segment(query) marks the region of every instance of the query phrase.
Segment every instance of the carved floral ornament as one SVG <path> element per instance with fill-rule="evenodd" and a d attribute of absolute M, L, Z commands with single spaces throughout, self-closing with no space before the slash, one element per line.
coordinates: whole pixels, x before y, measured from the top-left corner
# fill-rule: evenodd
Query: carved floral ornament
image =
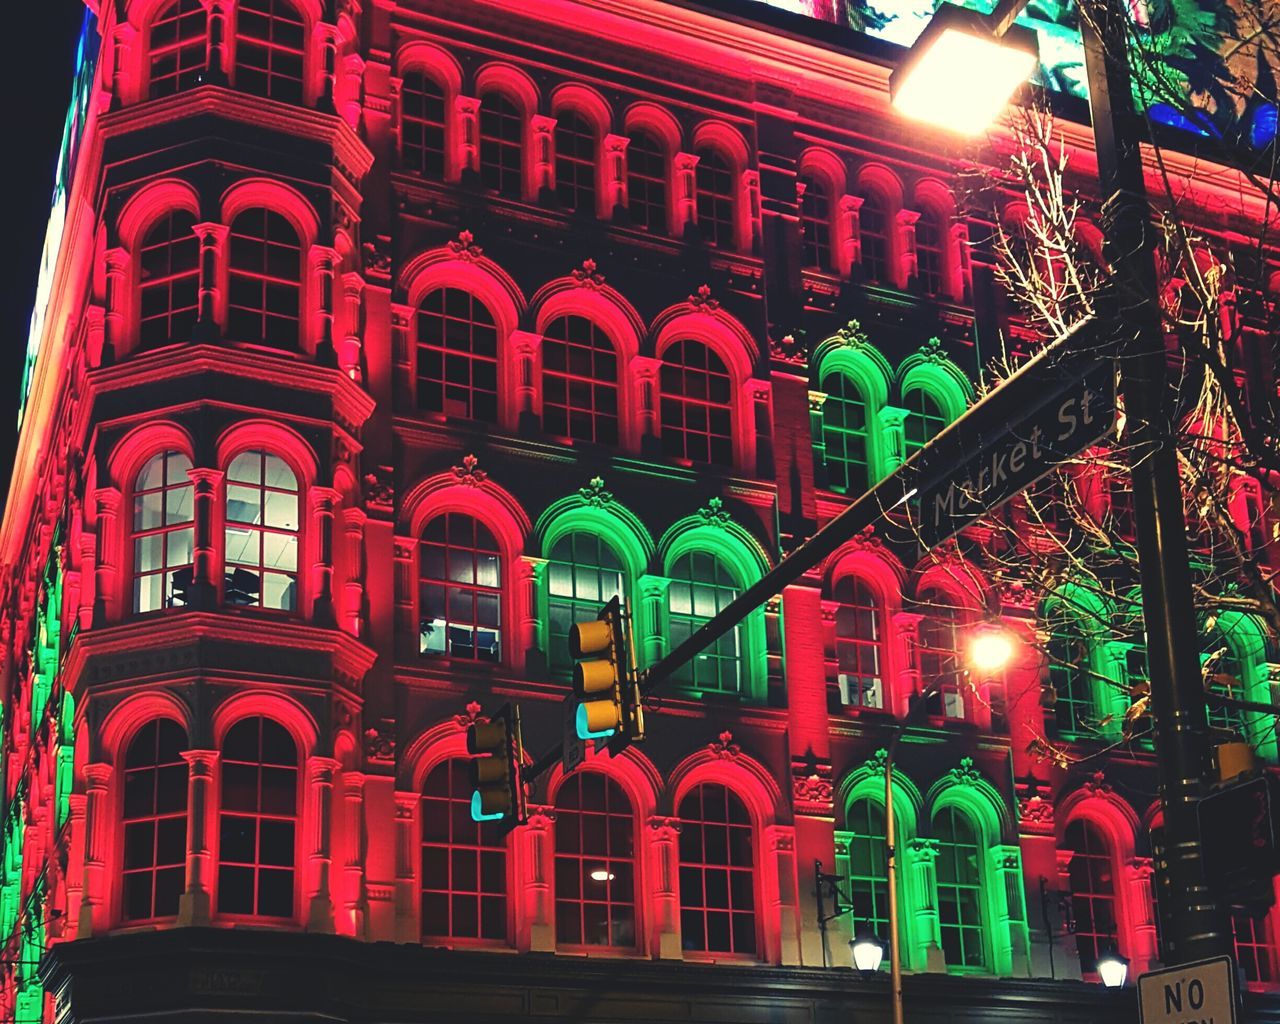
<path fill-rule="evenodd" d="M 461 730 L 465 730 L 477 721 L 481 708 L 481 704 L 475 701 L 471 701 L 465 707 L 464 712 L 454 716 L 453 720 L 456 726 Z"/>
<path fill-rule="evenodd" d="M 833 805 L 834 795 L 834 787 L 832 783 L 832 768 L 830 764 L 822 763 L 811 763 L 802 761 L 793 763 L 792 770 L 793 799 L 797 811 L 829 813 Z"/>
<path fill-rule="evenodd" d="M 789 333 L 778 339 L 770 338 L 770 353 L 773 358 L 781 362 L 793 365 L 802 366 L 807 362 L 808 355 L 805 344 L 796 338 L 795 334 Z"/>
<path fill-rule="evenodd" d="M 596 508 L 603 508 L 612 504 L 614 500 L 613 494 L 605 488 L 603 478 L 597 475 L 591 479 L 585 487 L 579 489 L 579 494 L 583 502 L 588 506 Z"/>
<path fill-rule="evenodd" d="M 394 764 L 396 752 L 395 721 L 391 719 L 382 719 L 376 724 L 364 730 L 366 759 L 372 763 Z"/>
<path fill-rule="evenodd" d="M 468 453 L 463 459 L 461 465 L 452 467 L 452 473 L 459 483 L 465 486 L 478 487 L 487 480 L 487 472 L 478 469 L 478 458 L 473 454 Z"/>
<path fill-rule="evenodd" d="M 705 525 L 726 528 L 731 524 L 732 519 L 728 511 L 723 508 L 724 504 L 722 498 L 714 497 L 708 501 L 706 505 L 697 511 L 697 515 Z"/>
<path fill-rule="evenodd" d="M 724 759 L 735 759 L 741 755 L 741 749 L 739 745 L 733 742 L 733 735 L 731 731 L 725 730 L 719 734 L 718 739 L 707 745 L 707 750 L 716 757 Z"/>
<path fill-rule="evenodd" d="M 393 479 L 393 469 L 389 466 L 378 466 L 372 471 L 365 474 L 363 481 L 366 500 L 369 504 L 389 507 L 393 505 L 395 496 L 395 489 Z"/>
<path fill-rule="evenodd" d="M 580 268 L 572 271 L 571 276 L 578 286 L 594 289 L 598 289 L 604 286 L 606 280 L 604 275 L 597 272 L 597 264 L 595 260 L 589 258 L 584 260 Z"/>
<path fill-rule="evenodd" d="M 833 340 L 842 348 L 860 349 L 869 345 L 869 338 L 858 320 L 852 319 L 843 326 L 837 330 L 833 336 Z"/>
<path fill-rule="evenodd" d="M 977 786 L 982 780 L 981 773 L 975 768 L 973 758 L 967 756 L 962 758 L 958 767 L 950 770 L 948 774 L 951 780 L 958 784 L 969 786 Z"/>
<path fill-rule="evenodd" d="M 720 301 L 711 297 L 711 290 L 709 285 L 703 283 L 696 292 L 688 297 L 688 301 L 694 308 L 709 312 L 716 312 L 720 307 Z"/>
<path fill-rule="evenodd" d="M 950 361 L 943 350 L 941 340 L 936 336 L 927 340 L 918 350 L 922 361 L 936 365 L 941 365 Z"/>
<path fill-rule="evenodd" d="M 455 257 L 472 262 L 479 260 L 483 257 L 483 249 L 479 246 L 474 244 L 474 236 L 470 231 L 463 229 L 459 234 L 456 240 L 447 243 L 447 248 Z"/>

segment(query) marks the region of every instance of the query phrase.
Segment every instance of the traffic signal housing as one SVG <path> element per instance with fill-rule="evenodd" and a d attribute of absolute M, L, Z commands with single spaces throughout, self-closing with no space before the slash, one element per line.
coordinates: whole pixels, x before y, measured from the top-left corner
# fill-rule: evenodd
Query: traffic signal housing
<path fill-rule="evenodd" d="M 467 729 L 467 750 L 472 755 L 471 768 L 473 791 L 471 803 L 471 817 L 477 822 L 501 820 L 510 827 L 527 821 L 527 809 L 522 774 L 523 750 L 518 706 L 507 704 L 486 722 L 473 722 Z"/>
<path fill-rule="evenodd" d="M 1217 896 L 1226 904 L 1256 916 L 1261 915 L 1274 903 L 1274 877 L 1280 869 L 1280 844 L 1274 811 L 1280 799 L 1280 786 L 1270 773 L 1261 773 L 1250 778 L 1219 785 L 1199 800 L 1197 809 L 1206 875 Z"/>
<path fill-rule="evenodd" d="M 619 598 L 615 596 L 601 610 L 597 619 L 578 623 L 571 627 L 569 638 L 570 655 L 576 662 L 573 672 L 573 688 L 578 704 L 575 716 L 575 728 L 579 739 L 610 740 L 610 750 L 615 752 L 627 744 L 644 738 L 644 725 L 636 675 L 632 668 L 628 624 Z"/>

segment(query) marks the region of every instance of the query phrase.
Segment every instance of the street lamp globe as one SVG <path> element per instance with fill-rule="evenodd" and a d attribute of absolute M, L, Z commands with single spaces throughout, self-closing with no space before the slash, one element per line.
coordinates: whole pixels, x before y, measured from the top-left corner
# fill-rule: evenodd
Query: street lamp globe
<path fill-rule="evenodd" d="M 1125 984 L 1129 965 L 1128 959 L 1122 956 L 1116 950 L 1112 949 L 1103 953 L 1096 962 L 1096 969 L 1104 986 L 1110 989 L 1122 988 Z"/>
<path fill-rule="evenodd" d="M 997 673 L 1005 669 L 1013 658 L 1015 647 L 1014 638 L 1008 630 L 998 625 L 987 625 L 975 630 L 970 640 L 968 648 L 968 660 L 972 670 L 984 675 Z"/>
<path fill-rule="evenodd" d="M 891 103 L 905 116 L 962 134 L 977 134 L 993 123 L 1018 89 L 1030 77 L 1038 62 L 1038 42 L 1034 31 L 1015 25 L 1000 34 L 985 15 L 945 2 L 938 7 L 928 25 L 890 77 Z"/>
<path fill-rule="evenodd" d="M 875 975 L 879 970 L 885 954 L 885 945 L 876 935 L 863 931 L 850 941 L 854 965 L 863 977 L 870 977 Z"/>

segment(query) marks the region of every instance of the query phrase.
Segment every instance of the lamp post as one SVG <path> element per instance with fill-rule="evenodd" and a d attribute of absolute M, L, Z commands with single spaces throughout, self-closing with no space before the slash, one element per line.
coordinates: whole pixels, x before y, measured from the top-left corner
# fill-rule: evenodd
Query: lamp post
<path fill-rule="evenodd" d="M 1209 765 L 1210 746 L 1188 565 L 1183 508 L 1175 446 L 1169 443 L 1172 421 L 1154 250 L 1127 53 L 1125 0 L 1085 0 L 1079 5 L 1091 114 L 1103 202 L 1104 253 L 1114 272 L 1104 303 L 1112 321 L 1134 457 L 1130 461 L 1144 620 L 1147 634 L 1152 716 L 1156 738 L 1168 855 L 1162 868 L 1162 899 L 1169 900 L 1172 926 L 1165 932 L 1162 959 L 1171 965 L 1233 953 L 1227 919 L 1207 888 L 1195 809 Z M 971 132 L 981 130 L 970 121 L 953 125 L 937 119 L 920 95 L 941 77 L 939 65 L 928 66 L 934 57 L 971 60 L 964 74 L 947 82 L 945 109 L 978 109 L 980 101 L 967 92 L 983 84 L 1004 90 L 999 106 L 1008 101 L 1018 83 L 1012 80 L 1015 61 L 992 58 L 1014 30 L 1013 22 L 1028 0 L 1000 0 L 991 16 L 950 14 L 945 3 L 890 80 L 892 100 L 905 114 Z M 1026 38 L 1014 34 L 1014 47 L 1025 61 Z"/>
<path fill-rule="evenodd" d="M 906 714 L 896 725 L 886 751 L 884 762 L 886 867 L 888 902 L 891 1004 L 893 1024 L 904 1024 L 898 906 L 896 817 L 893 800 L 893 774 L 894 756 L 902 735 L 927 706 L 930 698 L 951 675 L 970 674 L 970 668 L 958 668 L 933 679 L 921 693 L 912 695 Z M 992 675 L 1000 671 L 1011 661 L 1015 651 L 1015 641 L 1005 628 L 989 622 L 977 627 L 968 643 L 967 654 L 974 670 L 984 675 Z"/>

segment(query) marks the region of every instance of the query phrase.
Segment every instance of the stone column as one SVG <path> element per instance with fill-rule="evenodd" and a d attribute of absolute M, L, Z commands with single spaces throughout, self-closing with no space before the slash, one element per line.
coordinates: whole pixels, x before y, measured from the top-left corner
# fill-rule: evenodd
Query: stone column
<path fill-rule="evenodd" d="M 216 820 L 216 812 L 212 805 L 211 795 L 214 777 L 220 757 L 218 750 L 187 750 L 182 754 L 188 765 L 188 811 L 186 865 L 186 888 L 180 899 L 178 922 L 182 925 L 205 925 L 209 923 L 212 911 L 210 889 L 213 867 L 209 839 L 211 827 Z"/>
<path fill-rule="evenodd" d="M 759 171 L 748 170 L 743 173 L 741 190 L 742 208 L 738 215 L 739 227 L 738 247 L 750 255 L 759 255 L 761 248 L 761 191 Z"/>
<path fill-rule="evenodd" d="M 997 888 L 992 905 L 1000 908 L 992 929 L 993 951 L 997 971 L 1007 970 L 1015 977 L 1029 977 L 1030 970 L 1025 900 L 1020 852 L 1018 846 L 996 845 L 988 851 L 991 876 Z"/>
<path fill-rule="evenodd" d="M 753 378 L 746 382 L 745 391 L 747 406 L 751 413 L 751 422 L 748 430 L 739 432 L 743 440 L 742 465 L 748 468 L 754 467 L 754 475 L 764 479 L 773 478 L 775 473 L 773 443 L 772 390 L 769 382 Z M 754 450 L 750 449 L 754 442 Z"/>
<path fill-rule="evenodd" d="M 903 863 L 907 885 L 912 897 L 905 901 L 907 907 L 915 907 L 915 920 L 902 923 L 913 937 L 914 955 L 923 952 L 925 971 L 945 973 L 945 960 L 942 953 L 939 911 L 937 902 L 936 863 L 938 845 L 935 840 L 917 837 L 904 844 Z"/>
<path fill-rule="evenodd" d="M 654 357 L 638 356 L 630 362 L 635 385 L 634 397 L 638 404 L 637 424 L 639 445 L 642 454 L 656 454 L 661 446 L 659 411 L 659 375 L 662 361 Z"/>
<path fill-rule="evenodd" d="M 1117 894 L 1123 902 L 1130 922 L 1129 933 L 1133 947 L 1126 951 L 1132 962 L 1132 974 L 1136 977 L 1152 969 L 1160 961 L 1154 910 L 1153 876 L 1154 872 L 1152 857 L 1133 857 L 1125 864 L 1124 877 L 1126 883 Z"/>
<path fill-rule="evenodd" d="M 104 340 L 101 360 L 104 365 L 111 365 L 127 346 L 128 340 L 124 335 L 127 321 L 125 309 L 131 298 L 127 283 L 127 272 L 130 262 L 128 253 L 123 248 L 113 248 L 104 253 L 105 275 L 105 308 Z"/>
<path fill-rule="evenodd" d="M 95 490 L 97 548 L 94 571 L 94 585 L 95 593 L 93 619 L 94 626 L 101 627 L 114 620 L 123 588 L 120 584 L 121 563 L 119 550 L 120 542 L 120 528 L 119 519 L 123 498 L 119 489 L 112 487 L 103 487 Z"/>
<path fill-rule="evenodd" d="M 205 0 L 209 15 L 209 41 L 206 79 L 210 84 L 227 85 L 230 70 L 227 40 L 231 0 Z"/>
<path fill-rule="evenodd" d="M 679 864 L 678 840 L 681 826 L 678 818 L 654 817 L 648 821 L 648 831 L 651 869 L 649 887 L 653 894 L 652 905 L 654 920 L 650 922 L 651 947 L 649 953 L 663 959 L 683 959 L 680 924 L 680 907 L 677 883 Z"/>
<path fill-rule="evenodd" d="M 538 612 L 547 562 L 545 558 L 523 555 L 514 561 L 512 585 L 520 596 L 520 621 L 511 663 L 519 665 L 521 651 L 527 672 L 535 678 L 545 675 L 551 652 L 542 650 L 539 640 L 539 616 Z"/>
<path fill-rule="evenodd" d="M 316 360 L 325 365 L 336 365 L 336 353 L 334 343 L 334 285 L 339 256 L 332 247 L 313 245 L 311 251 L 317 299 L 315 313 L 318 330 L 315 347 Z"/>
<path fill-rule="evenodd" d="M 220 546 L 215 542 L 214 531 L 217 503 L 222 492 L 224 473 L 219 470 L 200 467 L 189 470 L 188 474 L 193 483 L 193 575 L 191 597 L 191 608 L 206 610 L 216 606 L 221 568 L 219 561 Z"/>
<path fill-rule="evenodd" d="M 601 191 L 600 215 L 613 220 L 626 223 L 628 204 L 626 151 L 630 140 L 624 135 L 605 134 L 601 146 L 603 170 L 603 181 Z"/>
<path fill-rule="evenodd" d="M 916 248 L 916 225 L 921 215 L 919 212 L 901 208 L 897 214 L 898 237 L 901 245 L 901 254 L 900 265 L 897 272 L 900 276 L 896 283 L 901 287 L 908 286 L 918 277 L 918 256 Z"/>
<path fill-rule="evenodd" d="M 344 274 L 341 280 L 343 304 L 343 335 L 337 354 L 339 369 L 350 379 L 358 384 L 363 382 L 361 327 L 361 316 L 364 281 L 359 273 L 352 271 Z"/>
<path fill-rule="evenodd" d="M 557 118 L 545 115 L 536 114 L 530 118 L 530 128 L 533 158 L 529 163 L 531 194 L 541 201 L 547 201 L 554 193 L 556 184 L 555 171 L 554 135 Z"/>
<path fill-rule="evenodd" d="M 66 913 L 68 928 L 74 923 L 78 930 L 84 883 L 84 868 L 87 847 L 86 834 L 87 795 L 83 793 L 72 792 L 68 798 L 69 807 L 68 830 L 69 841 L 68 874 L 66 886 L 67 901 Z"/>
<path fill-rule="evenodd" d="M 516 863 L 523 877 L 521 889 L 524 897 L 523 905 L 515 906 L 518 942 L 522 951 L 555 952 L 554 899 L 551 878 L 554 868 L 554 809 L 547 807 L 530 807 L 528 825 L 515 833 L 515 843 L 521 847 Z"/>
<path fill-rule="evenodd" d="M 837 205 L 837 218 L 835 228 L 834 258 L 836 263 L 835 270 L 842 276 L 851 276 L 853 269 L 861 266 L 860 209 L 863 202 L 862 196 L 844 195 L 839 198 Z"/>
<path fill-rule="evenodd" d="M 908 410 L 890 406 L 883 406 L 879 412 L 877 425 L 881 433 L 882 447 L 885 454 L 884 467 L 887 473 L 893 472 L 906 461 L 904 423 Z"/>
<path fill-rule="evenodd" d="M 460 175 L 465 176 L 468 171 L 478 174 L 480 170 L 479 129 L 479 116 L 480 102 L 478 98 L 459 95 L 455 100 L 455 107 L 459 132 L 461 159 Z"/>
<path fill-rule="evenodd" d="M 112 822 L 109 818 L 107 798 L 112 772 L 111 764 L 96 762 L 85 766 L 84 772 L 86 785 L 85 828 L 86 844 L 83 888 L 76 937 L 88 938 L 108 927 L 108 893 L 106 888 L 105 861 L 112 831 Z"/>
<path fill-rule="evenodd" d="M 417 793 L 395 792 L 396 902 L 396 941 L 404 943 L 416 943 L 420 941 L 420 928 L 418 923 L 419 903 L 415 866 L 418 852 L 418 844 L 415 829 L 416 816 L 420 798 Z"/>
<path fill-rule="evenodd" d="M 315 486 L 308 491 L 311 508 L 311 520 L 317 540 L 313 547 L 314 557 L 309 580 L 313 596 L 312 618 L 315 625 L 328 626 L 334 625 L 333 578 L 333 532 L 334 510 L 341 497 L 334 488 Z"/>
<path fill-rule="evenodd" d="M 513 380 L 515 401 L 501 411 L 500 418 L 510 427 L 524 433 L 536 433 L 540 431 L 540 424 L 535 406 L 537 383 L 535 379 L 538 351 L 542 340 L 540 335 L 522 330 L 513 330 L 509 336 L 509 357 L 513 362 Z"/>
<path fill-rule="evenodd" d="M 308 803 L 306 819 L 310 838 L 308 904 L 305 924 L 308 931 L 330 933 L 334 932 L 334 910 L 331 893 L 331 810 L 334 773 L 340 765 L 333 757 L 310 756 L 306 762 Z"/>
<path fill-rule="evenodd" d="M 679 152 L 673 156 L 671 189 L 672 201 L 668 213 L 670 220 L 670 231 L 674 237 L 681 237 L 689 228 L 696 228 L 697 220 L 696 197 L 696 167 L 699 159 L 696 154 Z"/>
<path fill-rule="evenodd" d="M 802 963 L 800 937 L 800 916 L 797 905 L 795 838 L 794 830 L 787 826 L 771 825 L 764 828 L 763 844 L 770 856 L 770 861 L 764 865 L 765 906 L 772 905 L 778 926 L 778 949 L 769 950 L 768 921 L 765 930 L 765 953 L 768 958 L 786 966 L 798 966 Z"/>
<path fill-rule="evenodd" d="M 359 506 L 342 509 L 344 561 L 347 570 L 343 588 L 340 628 L 358 638 L 362 633 L 364 594 L 364 532 L 367 515 Z"/>
<path fill-rule="evenodd" d="M 317 109 L 326 113 L 335 113 L 335 93 L 337 54 L 337 37 L 336 26 L 320 23 L 316 27 L 321 58 L 319 94 L 317 98 Z"/>
<path fill-rule="evenodd" d="M 341 930 L 359 939 L 366 936 L 365 922 L 367 905 L 365 897 L 365 823 L 363 809 L 366 775 L 355 771 L 343 771 L 341 777 L 345 842 L 342 887 L 344 926 Z"/>
<path fill-rule="evenodd" d="M 199 241 L 199 294 L 198 318 L 192 340 L 207 341 L 217 340 L 221 336 L 220 325 L 221 304 L 219 300 L 219 281 L 221 268 L 225 262 L 222 258 L 226 251 L 229 226 L 206 222 L 195 225 L 194 230 Z"/>
<path fill-rule="evenodd" d="M 662 628 L 663 610 L 667 601 L 667 593 L 670 582 L 668 578 L 647 573 L 638 580 L 641 605 L 635 623 L 639 665 L 653 665 L 666 653 L 667 639 Z"/>

